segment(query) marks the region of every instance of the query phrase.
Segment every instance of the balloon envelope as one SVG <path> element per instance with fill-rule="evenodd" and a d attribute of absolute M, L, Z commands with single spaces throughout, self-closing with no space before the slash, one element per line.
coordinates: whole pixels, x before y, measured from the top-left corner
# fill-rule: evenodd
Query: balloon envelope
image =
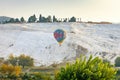
<path fill-rule="evenodd" d="M 66 32 L 65 31 L 61 29 L 57 29 L 54 33 L 54 37 L 60 45 L 61 45 L 64 40 L 66 37 Z"/>

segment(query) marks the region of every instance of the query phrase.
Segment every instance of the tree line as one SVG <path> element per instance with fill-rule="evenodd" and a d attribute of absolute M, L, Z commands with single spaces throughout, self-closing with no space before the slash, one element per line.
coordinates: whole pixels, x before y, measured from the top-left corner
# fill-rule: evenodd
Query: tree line
<path fill-rule="evenodd" d="M 15 18 L 16 19 L 12 18 L 8 21 L 3 22 L 6 23 L 39 23 L 52 22 L 72 22 L 81 21 L 81 18 L 77 18 L 73 16 L 74 17 L 68 18 L 56 18 L 54 14 L 54 16 L 50 16 L 50 15 L 46 17 L 45 17 L 40 14 L 38 19 L 35 14 L 31 16 L 30 16 L 27 21 L 24 19 L 24 17 L 19 18 L 21 19 Z"/>

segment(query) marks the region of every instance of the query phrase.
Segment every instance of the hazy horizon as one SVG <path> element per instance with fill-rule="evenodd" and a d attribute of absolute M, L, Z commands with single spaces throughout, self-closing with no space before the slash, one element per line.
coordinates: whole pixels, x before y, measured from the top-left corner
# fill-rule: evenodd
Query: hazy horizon
<path fill-rule="evenodd" d="M 49 15 L 54 16 L 52 15 L 56 15 L 57 18 L 66 18 L 74 16 L 78 18 L 82 18 L 83 21 L 103 21 L 116 22 L 120 22 L 120 4 L 119 6 L 120 1 L 118 0 L 0 0 L 0 16 L 6 16 L 15 18 L 19 18 L 23 16 L 27 21 L 28 17 L 34 14 L 36 14 L 37 18 L 41 14 L 46 17 Z"/>

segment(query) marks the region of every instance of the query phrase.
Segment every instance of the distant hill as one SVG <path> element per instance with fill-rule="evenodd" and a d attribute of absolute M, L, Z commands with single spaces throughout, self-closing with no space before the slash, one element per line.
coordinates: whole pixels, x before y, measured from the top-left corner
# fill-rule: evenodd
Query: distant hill
<path fill-rule="evenodd" d="M 110 22 L 105 21 L 99 22 L 95 22 L 89 21 L 86 23 L 95 24 L 113 24 Z"/>
<path fill-rule="evenodd" d="M 12 18 L 4 16 L 0 16 L 0 23 L 5 23 L 3 22 L 8 21 Z"/>

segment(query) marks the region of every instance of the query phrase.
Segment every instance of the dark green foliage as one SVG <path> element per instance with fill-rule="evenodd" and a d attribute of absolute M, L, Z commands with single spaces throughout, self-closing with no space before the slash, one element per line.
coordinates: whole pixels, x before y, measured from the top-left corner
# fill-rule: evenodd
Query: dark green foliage
<path fill-rule="evenodd" d="M 42 19 L 42 15 L 40 13 L 39 20 L 38 22 L 42 22 L 43 20 Z"/>
<path fill-rule="evenodd" d="M 40 14 L 39 19 L 38 23 L 39 22 L 52 22 L 51 16 L 49 16 L 46 18 Z"/>
<path fill-rule="evenodd" d="M 12 18 L 8 21 L 5 22 L 8 23 L 20 23 L 20 21 L 17 17 L 16 19 Z"/>
<path fill-rule="evenodd" d="M 19 62 L 17 63 L 22 66 L 23 66 L 24 69 L 24 66 L 33 66 L 34 65 L 33 62 L 34 64 L 33 58 L 32 58 L 29 56 L 27 56 L 23 54 L 24 55 L 20 55 L 18 58 Z"/>
<path fill-rule="evenodd" d="M 52 22 L 51 16 L 48 16 L 47 18 L 47 22 Z"/>
<path fill-rule="evenodd" d="M 50 76 L 51 75 L 46 74 L 36 73 L 24 73 L 26 74 L 22 74 L 21 77 L 22 80 L 52 80 Z"/>
<path fill-rule="evenodd" d="M 120 67 L 120 57 L 117 57 L 115 61 L 115 65 L 116 67 Z"/>
<path fill-rule="evenodd" d="M 106 59 L 103 59 L 103 63 L 107 63 L 110 64 L 110 61 Z M 112 65 L 111 64 L 111 66 L 112 66 Z"/>
<path fill-rule="evenodd" d="M 46 22 L 76 22 L 76 18 L 74 16 L 70 18 L 70 20 L 67 18 L 60 18 L 58 19 L 54 16 L 51 18 L 50 14 L 48 17 L 45 17 L 40 14 L 39 19 L 38 17 L 39 20 L 37 22 L 37 18 L 35 14 L 29 17 L 27 22 L 30 23 L 41 22 L 45 23 Z M 24 18 L 22 16 L 20 19 L 16 18 L 17 19 L 12 18 L 8 21 L 1 22 L 2 24 L 9 23 L 22 23 L 26 22 Z"/>
<path fill-rule="evenodd" d="M 117 80 L 120 80 L 120 69 L 118 69 L 117 73 L 116 77 L 117 75 Z"/>
<path fill-rule="evenodd" d="M 67 18 L 65 18 L 63 22 L 67 22 Z"/>
<path fill-rule="evenodd" d="M 58 22 L 57 18 L 54 16 L 53 17 L 53 22 Z"/>
<path fill-rule="evenodd" d="M 20 19 L 20 20 L 22 23 L 26 21 L 25 20 L 22 16 Z"/>
<path fill-rule="evenodd" d="M 22 73 L 18 76 L 6 74 L 7 75 L 4 75 L 0 73 L 0 80 L 52 80 L 49 74 L 37 73 Z"/>
<path fill-rule="evenodd" d="M 38 23 L 39 22 L 47 22 L 47 18 L 46 18 L 40 14 L 39 19 Z"/>
<path fill-rule="evenodd" d="M 17 17 L 15 20 L 15 23 L 20 23 L 20 21 Z"/>
<path fill-rule="evenodd" d="M 23 54 L 17 57 L 15 57 L 12 55 L 9 56 L 8 62 L 13 65 L 19 65 L 23 67 L 24 68 L 26 66 L 33 66 L 34 65 L 34 61 L 33 58 L 29 57 L 31 56 L 27 56 Z"/>
<path fill-rule="evenodd" d="M 31 23 L 36 22 L 37 18 L 36 19 L 35 13 L 34 15 L 29 17 L 28 22 Z"/>
<path fill-rule="evenodd" d="M 0 74 L 0 80 L 17 80 L 18 77 L 14 75 L 5 74 L 7 75 Z"/>
<path fill-rule="evenodd" d="M 97 57 L 93 59 L 92 60 L 92 56 L 90 56 L 90 57 L 87 61 L 85 57 L 83 59 L 81 56 L 79 60 L 78 58 L 74 64 L 67 64 L 65 68 L 61 68 L 61 71 L 56 75 L 55 79 L 58 80 L 115 80 L 116 69 L 114 69 L 114 68 L 110 66 L 111 65 L 107 63 L 103 63 L 103 61 Z"/>
<path fill-rule="evenodd" d="M 42 18 L 42 22 L 47 22 L 47 18 L 43 17 Z"/>
<path fill-rule="evenodd" d="M 16 22 L 15 21 L 15 20 L 16 19 L 12 18 L 7 22 L 12 23 Z"/>
<path fill-rule="evenodd" d="M 13 66 L 17 65 L 17 62 L 18 58 L 16 57 L 9 59 L 8 62 L 13 65 L 15 65 Z"/>
<path fill-rule="evenodd" d="M 76 18 L 75 17 L 71 17 L 73 18 L 70 18 L 69 22 L 76 22 Z"/>
<path fill-rule="evenodd" d="M 117 74 L 118 75 L 120 75 L 120 69 L 118 69 Z"/>

